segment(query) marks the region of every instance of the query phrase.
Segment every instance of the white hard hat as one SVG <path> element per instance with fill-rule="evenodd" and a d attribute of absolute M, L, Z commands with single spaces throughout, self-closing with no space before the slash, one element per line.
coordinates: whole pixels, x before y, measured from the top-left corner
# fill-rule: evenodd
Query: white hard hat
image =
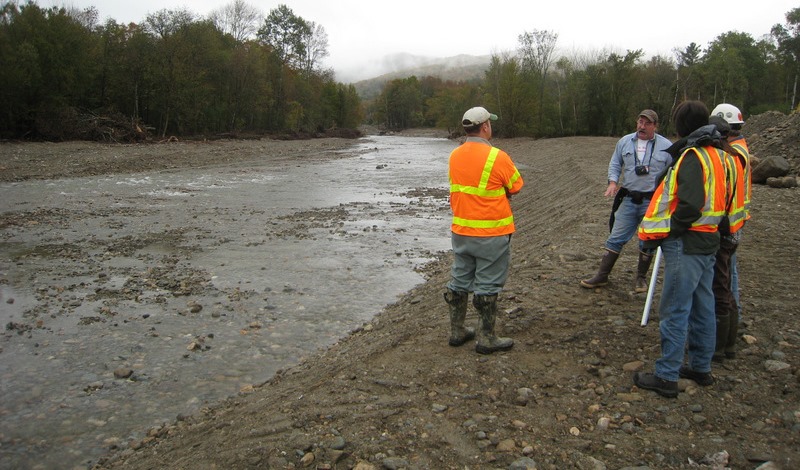
<path fill-rule="evenodd" d="M 730 124 L 744 124 L 742 112 L 735 106 L 727 103 L 723 103 L 716 106 L 712 112 L 710 116 L 718 116 L 722 118 Z"/>

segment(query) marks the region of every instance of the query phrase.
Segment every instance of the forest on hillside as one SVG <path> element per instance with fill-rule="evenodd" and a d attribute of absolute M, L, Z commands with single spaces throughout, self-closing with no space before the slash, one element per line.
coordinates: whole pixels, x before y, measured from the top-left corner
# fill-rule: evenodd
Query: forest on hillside
<path fill-rule="evenodd" d="M 4 103 L 0 121 L 0 137 L 57 140 L 84 138 L 92 140 L 139 140 L 148 134 L 155 137 L 252 133 L 288 134 L 310 134 L 356 128 L 362 121 L 360 101 L 353 86 L 335 82 L 332 71 L 322 68 L 328 45 L 324 27 L 297 16 L 283 4 L 264 16 L 257 8 L 237 0 L 202 18 L 185 9 L 156 11 L 139 23 L 121 24 L 112 19 L 98 25 L 98 9 L 41 8 L 33 1 L 22 4 L 15 1 L 3 3 L 0 9 L 0 102 Z"/>
<path fill-rule="evenodd" d="M 732 31 L 721 34 L 704 48 L 693 42 L 673 51 L 674 57 L 646 56 L 646 51 L 575 53 L 571 56 L 556 56 L 558 33 L 538 30 L 521 33 L 515 53 L 494 55 L 482 78 L 464 82 L 443 81 L 433 77 L 398 78 L 387 82 L 378 98 L 366 105 L 367 119 L 395 128 L 434 126 L 457 132 L 462 111 L 480 103 L 501 117 L 494 129 L 504 137 L 528 136 L 547 137 L 580 135 L 619 136 L 631 130 L 637 112 L 645 108 L 655 109 L 661 117 L 661 133 L 672 134 L 669 117 L 676 104 L 686 99 L 701 100 L 711 109 L 721 102 L 732 103 L 741 109 L 746 117 L 772 110 L 788 113 L 795 111 L 798 105 L 797 88 L 800 69 L 800 7 L 785 13 L 785 21 L 774 25 L 768 33 L 757 39 L 746 33 Z"/>
<path fill-rule="evenodd" d="M 669 113 L 682 99 L 702 99 L 710 108 L 721 102 L 733 103 L 748 116 L 770 110 L 792 113 L 797 107 L 797 84 L 800 71 L 800 7 L 790 11 L 759 39 L 735 30 L 721 34 L 705 47 L 691 41 L 672 56 L 648 56 L 644 50 L 575 52 L 569 56 L 557 55 L 558 33 L 544 30 L 521 31 L 516 50 L 493 55 L 483 75 L 463 80 L 448 80 L 438 76 L 410 76 L 387 81 L 375 97 L 361 98 L 353 85 L 336 82 L 333 71 L 322 66 L 329 49 L 325 27 L 298 16 L 284 4 L 265 14 L 243 0 L 234 0 L 203 18 L 185 9 L 152 12 L 140 23 L 120 24 L 111 19 L 100 25 L 96 8 L 41 8 L 33 0 L 23 3 L 11 0 L 0 5 L 0 102 L 5 103 L 0 118 L 0 139 L 133 141 L 174 136 L 231 137 L 253 135 L 358 135 L 345 132 L 366 123 L 392 130 L 435 126 L 457 134 L 462 111 L 481 104 L 502 117 L 495 129 L 499 136 L 549 137 L 575 135 L 620 135 L 631 129 L 633 118 L 642 108 L 652 108 L 662 116 L 661 132 L 669 135 Z"/>

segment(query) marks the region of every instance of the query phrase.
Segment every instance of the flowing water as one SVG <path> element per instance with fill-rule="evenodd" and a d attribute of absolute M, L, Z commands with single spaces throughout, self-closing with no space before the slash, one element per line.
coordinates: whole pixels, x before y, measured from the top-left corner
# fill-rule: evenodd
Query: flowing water
<path fill-rule="evenodd" d="M 447 204 L 447 158 L 455 143 L 444 139 L 377 136 L 361 139 L 346 156 L 326 160 L 252 163 L 215 168 L 198 168 L 146 173 L 0 184 L 0 261 L 0 321 L 6 330 L 0 338 L 0 468 L 86 468 L 112 446 L 125 446 L 130 439 L 141 439 L 150 427 L 159 426 L 269 379 L 278 371 L 327 346 L 367 322 L 387 304 L 425 279 L 415 270 L 449 247 L 449 210 Z"/>

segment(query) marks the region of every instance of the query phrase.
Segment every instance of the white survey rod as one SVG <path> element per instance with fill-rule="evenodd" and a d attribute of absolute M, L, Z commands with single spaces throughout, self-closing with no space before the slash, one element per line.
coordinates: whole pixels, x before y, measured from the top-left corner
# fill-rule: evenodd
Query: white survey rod
<path fill-rule="evenodd" d="M 645 326 L 647 324 L 654 294 L 659 268 L 662 256 L 662 252 L 660 246 L 658 246 L 656 254 L 647 295 L 646 301 L 641 320 L 641 326 Z"/>

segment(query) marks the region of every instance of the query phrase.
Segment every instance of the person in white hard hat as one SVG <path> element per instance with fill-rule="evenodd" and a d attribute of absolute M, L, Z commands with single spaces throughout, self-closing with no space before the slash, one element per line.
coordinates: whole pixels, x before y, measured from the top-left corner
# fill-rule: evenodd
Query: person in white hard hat
<path fill-rule="evenodd" d="M 727 136 L 728 143 L 745 159 L 744 172 L 744 197 L 745 221 L 750 219 L 751 187 L 752 189 L 751 176 L 750 151 L 747 143 L 741 132 L 744 123 L 743 114 L 739 108 L 729 103 L 721 103 L 712 110 L 711 116 L 721 118 L 729 124 L 730 130 Z M 738 325 L 742 318 L 742 306 L 740 298 L 738 268 L 737 258 L 738 258 L 737 250 L 730 256 L 730 267 L 731 289 L 736 305 L 737 318 L 730 321 L 731 328 L 728 334 L 729 338 L 724 346 L 723 351 L 717 351 L 714 357 L 714 361 L 721 362 L 725 359 L 735 359 L 735 342 L 738 331 Z M 742 230 L 738 230 L 736 241 L 737 245 L 741 243 Z"/>

